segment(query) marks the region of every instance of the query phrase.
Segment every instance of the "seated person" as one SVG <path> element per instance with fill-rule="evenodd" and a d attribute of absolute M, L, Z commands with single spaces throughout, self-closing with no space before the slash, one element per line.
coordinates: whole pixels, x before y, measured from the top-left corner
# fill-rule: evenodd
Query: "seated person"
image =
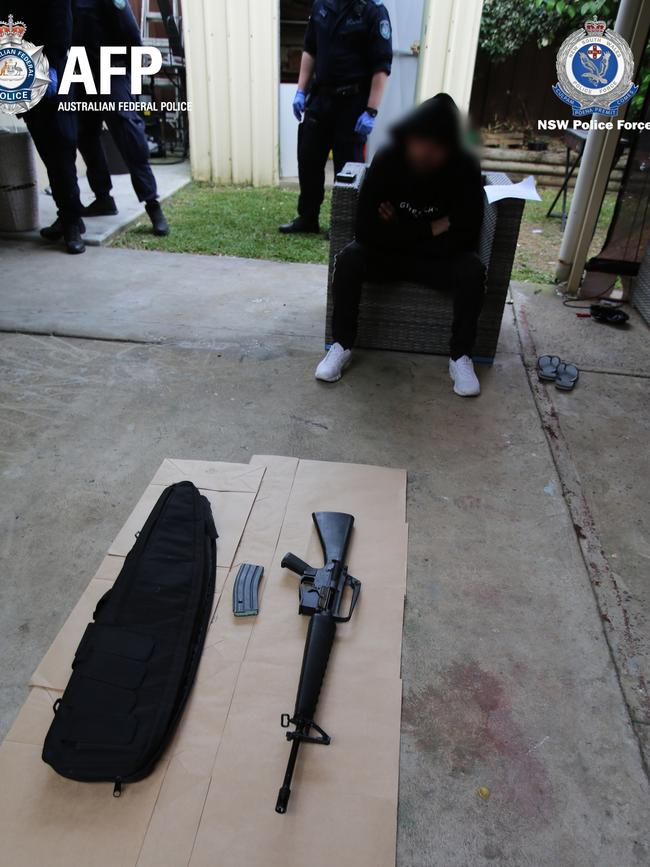
<path fill-rule="evenodd" d="M 462 396 L 479 395 L 480 387 L 471 358 L 485 290 L 485 270 L 477 254 L 484 207 L 483 183 L 478 162 L 463 146 L 460 112 L 448 94 L 439 94 L 420 105 L 392 131 L 392 142 L 377 154 L 368 170 L 360 194 L 354 241 L 342 250 L 336 258 L 333 282 L 334 305 L 333 322 L 333 345 L 316 370 L 316 378 L 326 382 L 337 382 L 350 359 L 356 336 L 362 286 L 366 282 L 400 280 L 427 284 L 452 291 L 454 308 L 449 369 L 455 393 Z"/>

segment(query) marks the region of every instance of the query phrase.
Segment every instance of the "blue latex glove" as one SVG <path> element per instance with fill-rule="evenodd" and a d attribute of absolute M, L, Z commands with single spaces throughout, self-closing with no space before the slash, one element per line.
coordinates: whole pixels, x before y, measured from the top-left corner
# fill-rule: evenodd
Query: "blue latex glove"
<path fill-rule="evenodd" d="M 373 130 L 376 122 L 376 118 L 372 116 L 365 110 L 359 118 L 355 127 L 355 133 L 365 136 L 369 136 Z"/>
<path fill-rule="evenodd" d="M 306 93 L 299 89 L 296 93 L 293 103 L 293 111 L 294 115 L 299 122 L 302 121 L 302 117 L 305 110 Z"/>
<path fill-rule="evenodd" d="M 51 68 L 49 71 L 50 84 L 49 85 L 46 92 L 46 97 L 49 98 L 53 97 L 57 95 L 58 87 L 58 75 L 55 69 Z"/>

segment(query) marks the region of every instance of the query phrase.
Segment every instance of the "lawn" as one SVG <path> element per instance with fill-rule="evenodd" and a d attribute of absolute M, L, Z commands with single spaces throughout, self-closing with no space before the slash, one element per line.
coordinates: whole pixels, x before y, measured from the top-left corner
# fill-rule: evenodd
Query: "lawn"
<path fill-rule="evenodd" d="M 267 259 L 290 262 L 327 263 L 329 246 L 325 236 L 282 236 L 277 226 L 295 216 L 297 193 L 294 189 L 278 188 L 221 188 L 193 181 L 165 202 L 165 210 L 172 228 L 170 236 L 163 238 L 152 237 L 148 220 L 143 218 L 128 228 L 114 239 L 113 246 L 150 250 L 158 250 Z M 553 271 L 561 240 L 561 220 L 545 216 L 557 191 L 550 189 L 541 191 L 542 202 L 527 202 L 513 272 L 513 280 L 541 283 L 553 283 Z M 602 245 L 611 219 L 616 198 L 614 194 L 607 194 L 591 252 L 597 252 Z M 328 192 L 321 218 L 323 228 L 329 225 L 331 196 Z"/>
<path fill-rule="evenodd" d="M 561 218 L 547 218 L 546 215 L 557 193 L 556 189 L 539 190 L 542 202 L 527 202 L 520 232 L 512 277 L 513 280 L 535 283 L 553 283 L 553 273 L 562 238 Z M 616 198 L 616 194 L 608 193 L 605 199 L 591 249 L 592 256 L 601 249 L 612 217 Z M 560 208 L 559 203 L 557 207 L 558 213 Z"/>
<path fill-rule="evenodd" d="M 278 231 L 279 225 L 292 219 L 296 215 L 297 190 L 283 188 L 217 187 L 204 183 L 192 182 L 179 191 L 164 203 L 164 209 L 173 231 L 168 237 L 158 238 L 151 234 L 149 221 L 145 217 L 129 227 L 112 242 L 114 246 L 148 250 L 156 250 L 267 259 L 291 262 L 324 263 L 328 262 L 329 246 L 324 234 L 319 236 L 311 235 L 283 236 Z M 321 216 L 321 226 L 329 227 L 331 196 L 328 192 Z"/>

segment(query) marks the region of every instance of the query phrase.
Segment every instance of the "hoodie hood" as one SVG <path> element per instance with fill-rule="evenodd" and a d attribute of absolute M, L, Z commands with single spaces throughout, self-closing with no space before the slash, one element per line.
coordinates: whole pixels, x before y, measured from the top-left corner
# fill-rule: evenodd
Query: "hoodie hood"
<path fill-rule="evenodd" d="M 410 135 L 433 140 L 445 146 L 454 154 L 462 150 L 462 133 L 460 112 L 452 97 L 445 93 L 440 93 L 422 103 L 409 113 L 403 120 L 392 128 L 393 141 L 401 146 Z"/>

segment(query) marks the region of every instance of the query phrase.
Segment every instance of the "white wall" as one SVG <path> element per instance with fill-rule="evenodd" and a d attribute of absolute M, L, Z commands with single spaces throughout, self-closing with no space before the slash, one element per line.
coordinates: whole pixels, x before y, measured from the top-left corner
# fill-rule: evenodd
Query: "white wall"
<path fill-rule="evenodd" d="M 424 16 L 424 26 L 417 94 L 420 102 L 442 91 L 449 93 L 463 111 L 468 111 L 470 101 L 483 5 L 483 0 L 427 0 Z"/>
<path fill-rule="evenodd" d="M 184 0 L 183 25 L 188 66 L 188 95 L 194 106 L 189 117 L 192 172 L 195 178 L 225 184 L 274 184 L 278 181 L 280 132 L 279 117 L 280 92 L 279 75 L 279 0 Z M 464 110 L 469 106 L 483 0 L 425 0 L 421 55 L 417 80 L 416 100 L 420 101 L 442 90 L 449 92 Z M 409 43 L 411 32 L 419 33 L 419 0 L 387 0 L 398 30 Z M 381 122 L 374 137 L 376 145 L 382 137 L 382 124 L 404 107 L 413 86 L 410 73 L 404 78 L 400 72 L 393 81 Z M 284 169 L 287 174 L 295 173 L 295 138 L 297 125 L 283 104 L 282 136 Z M 398 78 L 404 79 L 397 94 Z"/>
<path fill-rule="evenodd" d="M 183 26 L 188 68 L 188 95 L 193 107 L 189 115 L 192 174 L 195 178 L 221 184 L 243 184 L 264 185 L 277 183 L 278 173 L 279 24 L 279 4 L 273 0 L 184 0 Z"/>
<path fill-rule="evenodd" d="M 392 21 L 394 58 L 392 72 L 389 78 L 377 123 L 369 140 L 368 157 L 372 158 L 379 147 L 386 141 L 390 127 L 415 103 L 419 61 L 418 55 L 411 52 L 412 45 L 421 42 L 423 27 L 423 14 L 426 0 L 384 0 Z"/>

